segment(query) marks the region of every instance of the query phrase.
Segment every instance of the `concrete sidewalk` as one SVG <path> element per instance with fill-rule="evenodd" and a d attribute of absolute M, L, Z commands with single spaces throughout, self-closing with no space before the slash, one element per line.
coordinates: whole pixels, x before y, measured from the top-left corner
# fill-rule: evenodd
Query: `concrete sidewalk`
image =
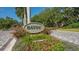
<path fill-rule="evenodd" d="M 14 37 L 8 45 L 7 45 L 3 51 L 12 51 L 12 49 L 15 44 L 17 39 L 15 38 Z"/>
<path fill-rule="evenodd" d="M 11 33 L 11 31 L 0 31 L 0 50 L 3 51 L 11 51 L 11 50 L 14 45 L 16 41 L 16 40 Z"/>

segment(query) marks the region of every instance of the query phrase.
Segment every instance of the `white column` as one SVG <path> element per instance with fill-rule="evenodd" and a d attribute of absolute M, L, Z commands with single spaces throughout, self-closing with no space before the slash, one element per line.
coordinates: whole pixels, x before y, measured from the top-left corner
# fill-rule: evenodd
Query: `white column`
<path fill-rule="evenodd" d="M 25 26 L 26 25 L 26 21 L 27 17 L 26 8 L 24 6 L 24 16 L 23 25 Z"/>
<path fill-rule="evenodd" d="M 27 13 L 27 24 L 31 23 L 30 22 L 30 7 L 26 7 Z"/>

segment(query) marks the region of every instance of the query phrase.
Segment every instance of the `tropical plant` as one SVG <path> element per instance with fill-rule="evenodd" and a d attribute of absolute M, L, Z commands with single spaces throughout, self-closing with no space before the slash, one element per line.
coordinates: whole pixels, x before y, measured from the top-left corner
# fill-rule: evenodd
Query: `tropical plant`
<path fill-rule="evenodd" d="M 15 8 L 16 10 L 16 14 L 21 20 L 22 18 L 22 25 L 25 25 L 26 23 L 26 7 L 17 7 Z"/>
<path fill-rule="evenodd" d="M 22 25 L 24 25 L 25 27 L 27 21 L 28 24 L 31 21 L 27 19 L 27 13 L 30 12 L 30 8 L 29 11 L 27 11 L 28 10 L 26 7 L 16 7 L 15 9 L 16 9 L 16 13 L 18 17 L 20 17 L 20 19 L 22 19 Z M 27 20 L 26 19 L 27 19 Z"/>
<path fill-rule="evenodd" d="M 0 29 L 7 29 L 11 28 L 12 25 L 17 24 L 18 24 L 18 22 L 12 18 L 8 17 L 4 18 L 0 18 Z"/>

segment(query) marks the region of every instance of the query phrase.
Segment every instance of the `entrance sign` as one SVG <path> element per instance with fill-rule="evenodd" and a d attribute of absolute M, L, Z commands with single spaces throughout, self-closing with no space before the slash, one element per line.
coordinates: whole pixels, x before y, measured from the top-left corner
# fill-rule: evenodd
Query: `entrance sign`
<path fill-rule="evenodd" d="M 42 32 L 45 28 L 43 24 L 35 22 L 32 22 L 28 24 L 25 26 L 26 31 L 30 33 L 37 33 Z"/>

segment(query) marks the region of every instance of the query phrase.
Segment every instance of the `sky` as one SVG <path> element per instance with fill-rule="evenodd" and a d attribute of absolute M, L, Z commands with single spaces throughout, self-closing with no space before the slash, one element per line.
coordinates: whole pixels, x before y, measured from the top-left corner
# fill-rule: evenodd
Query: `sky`
<path fill-rule="evenodd" d="M 8 16 L 15 19 L 15 20 L 19 20 L 21 18 L 17 17 L 15 8 L 11 7 L 0 7 L 0 18 L 6 18 L 4 17 Z M 38 14 L 45 9 L 42 7 L 32 7 L 31 10 L 31 16 L 37 15 Z"/>
<path fill-rule="evenodd" d="M 45 7 L 32 7 L 31 10 L 31 16 L 37 15 L 38 14 L 45 9 L 43 8 Z"/>

